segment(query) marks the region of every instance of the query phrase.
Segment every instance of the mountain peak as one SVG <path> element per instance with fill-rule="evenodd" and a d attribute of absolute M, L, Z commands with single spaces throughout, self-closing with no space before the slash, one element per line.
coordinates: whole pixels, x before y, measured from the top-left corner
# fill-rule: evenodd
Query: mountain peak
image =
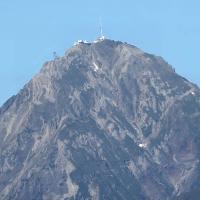
<path fill-rule="evenodd" d="M 146 199 L 150 200 L 157 199 L 176 199 L 192 192 L 199 195 L 199 171 L 200 139 L 199 135 L 200 129 L 200 93 L 199 88 L 176 73 L 171 66 L 160 57 L 149 54 L 132 45 L 117 41 L 102 38 L 98 41 L 92 42 L 80 41 L 67 51 L 63 57 L 59 57 L 52 61 L 45 63 L 41 70 L 19 93 L 4 104 L 0 111 L 0 199 L 5 200 L 11 200 L 39 199 L 43 200 L 50 199 L 60 200 L 85 199 Z"/>

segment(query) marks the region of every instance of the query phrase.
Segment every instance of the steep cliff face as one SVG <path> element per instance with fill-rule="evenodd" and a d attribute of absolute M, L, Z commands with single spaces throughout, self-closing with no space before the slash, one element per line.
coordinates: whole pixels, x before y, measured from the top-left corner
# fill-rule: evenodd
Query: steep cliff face
<path fill-rule="evenodd" d="M 25 200 L 29 199 L 42 200 L 65 200 L 72 199 L 105 200 L 123 199 L 132 200 L 137 199 L 160 200 L 181 198 L 200 188 L 199 174 L 200 140 L 200 91 L 198 87 L 175 73 L 171 66 L 160 57 L 150 55 L 131 45 L 109 40 L 104 40 L 96 43 L 86 44 L 78 44 L 67 51 L 65 55 L 50 62 L 45 63 L 41 70 L 18 94 L 7 101 L 0 110 L 0 200 Z"/>

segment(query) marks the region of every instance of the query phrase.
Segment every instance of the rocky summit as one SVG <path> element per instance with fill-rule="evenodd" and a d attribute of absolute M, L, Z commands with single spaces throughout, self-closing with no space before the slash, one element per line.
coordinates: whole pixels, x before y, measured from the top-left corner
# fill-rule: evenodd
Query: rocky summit
<path fill-rule="evenodd" d="M 45 63 L 40 72 L 16 95 L 10 98 L 0 109 L 0 200 L 150 200 L 199 199 L 200 189 L 200 89 L 194 84 L 178 75 L 172 67 L 160 57 L 149 54 L 132 45 L 107 39 L 103 39 L 91 43 L 80 41 L 67 51 L 63 57 L 58 57 L 51 61 Z"/>

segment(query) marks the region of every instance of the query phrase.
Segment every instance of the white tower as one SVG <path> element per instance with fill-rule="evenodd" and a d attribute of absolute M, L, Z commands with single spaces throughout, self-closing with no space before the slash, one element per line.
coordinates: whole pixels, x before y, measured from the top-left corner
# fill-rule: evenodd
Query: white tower
<path fill-rule="evenodd" d="M 99 21 L 100 29 L 100 37 L 99 38 L 100 40 L 104 40 L 105 38 L 105 36 L 103 34 L 103 30 L 102 21 L 101 17 L 99 17 Z"/>

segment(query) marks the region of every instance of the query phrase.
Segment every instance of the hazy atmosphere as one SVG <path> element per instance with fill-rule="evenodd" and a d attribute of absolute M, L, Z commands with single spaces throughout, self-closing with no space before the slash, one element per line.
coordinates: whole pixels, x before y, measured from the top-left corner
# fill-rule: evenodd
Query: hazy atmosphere
<path fill-rule="evenodd" d="M 166 1 L 154 0 L 150 1 L 146 0 L 137 1 L 133 0 L 116 1 L 112 0 L 108 1 L 104 0 L 99 1 L 89 0 L 81 1 L 73 0 L 59 0 L 55 1 L 51 0 L 41 0 L 30 1 L 20 0 L 16 1 L 4 0 L 0 0 L 0 22 L 1 26 L 0 37 L 0 89 L 1 93 L 0 100 L 0 105 L 11 96 L 17 93 L 32 76 L 38 72 L 45 61 L 52 59 L 53 51 L 56 51 L 61 57 L 67 49 L 72 46 L 74 41 L 81 39 L 93 40 L 99 35 L 99 16 L 102 16 L 104 34 L 109 38 L 128 42 L 137 46 L 145 51 L 161 56 L 172 65 L 175 67 L 177 72 L 200 86 L 200 78 L 199 80 L 200 68 L 199 50 L 200 42 L 200 23 L 199 19 L 200 15 L 199 8 L 200 4 L 198 0 L 185 1 L 177 0 L 170 0 Z"/>

